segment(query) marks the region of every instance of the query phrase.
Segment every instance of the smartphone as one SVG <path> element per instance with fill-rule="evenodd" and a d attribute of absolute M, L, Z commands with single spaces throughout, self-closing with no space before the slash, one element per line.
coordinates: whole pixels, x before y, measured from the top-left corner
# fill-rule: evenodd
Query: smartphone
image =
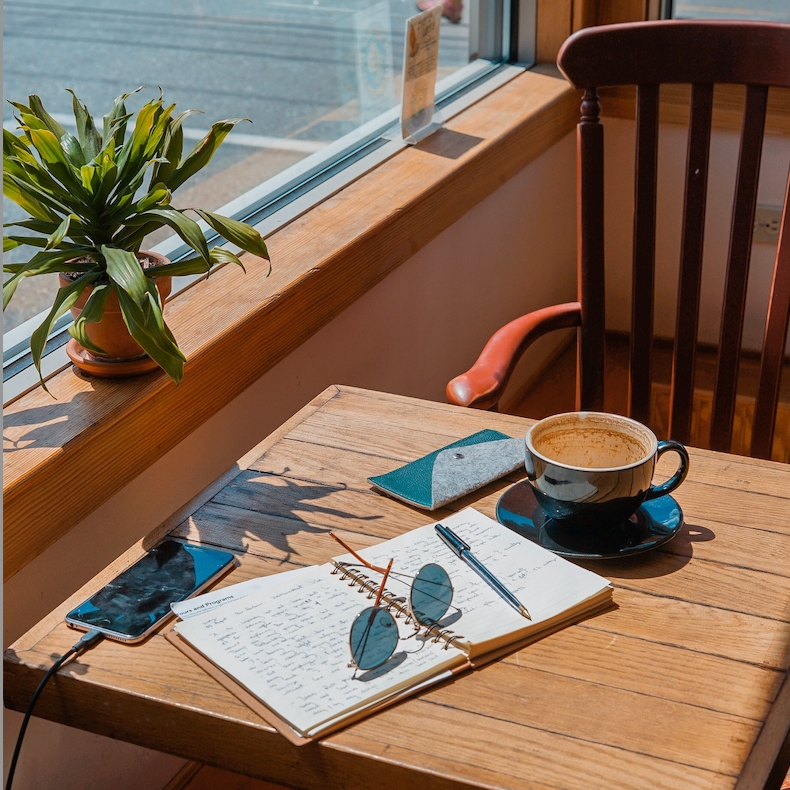
<path fill-rule="evenodd" d="M 234 565 L 234 554 L 217 549 L 166 540 L 152 548 L 146 555 L 66 616 L 66 621 L 69 626 L 82 630 L 98 630 L 109 638 L 129 643 L 141 642 L 171 614 L 170 604 L 184 599 L 205 587 Z"/>

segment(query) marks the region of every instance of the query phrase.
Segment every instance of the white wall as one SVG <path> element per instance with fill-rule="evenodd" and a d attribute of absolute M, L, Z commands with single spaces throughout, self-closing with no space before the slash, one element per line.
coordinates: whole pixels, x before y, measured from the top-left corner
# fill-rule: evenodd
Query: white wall
<path fill-rule="evenodd" d="M 4 585 L 4 646 L 18 637 L 138 539 L 199 492 L 265 436 L 330 384 L 341 383 L 443 401 L 445 382 L 471 365 L 489 336 L 501 325 L 532 309 L 575 299 L 575 135 L 569 135 L 458 221 L 157 462 Z M 18 790 L 90 790 L 112 786 L 116 790 L 161 788 L 182 763 L 175 758 L 35 719 L 28 730 L 14 786 Z M 7 765 L 22 715 L 4 711 L 4 754 Z M 552 349 L 545 341 L 520 373 L 527 376 Z M 170 486 L 152 485 L 164 478 Z"/>
<path fill-rule="evenodd" d="M 633 181 L 635 140 L 635 124 L 631 121 L 605 118 L 605 189 L 607 281 L 607 326 L 624 332 L 630 330 L 631 246 L 634 193 Z M 712 136 L 706 216 L 699 338 L 701 342 L 718 343 L 721 311 L 740 135 L 733 132 L 715 131 Z M 667 337 L 674 337 L 687 135 L 684 127 L 666 124 L 660 126 L 657 231 L 655 333 Z M 745 348 L 756 350 L 762 347 L 766 311 L 776 249 L 775 245 L 755 242 L 752 253 L 743 342 Z M 768 134 L 764 144 L 758 191 L 758 203 L 779 206 L 783 204 L 790 159 L 790 137 Z"/>

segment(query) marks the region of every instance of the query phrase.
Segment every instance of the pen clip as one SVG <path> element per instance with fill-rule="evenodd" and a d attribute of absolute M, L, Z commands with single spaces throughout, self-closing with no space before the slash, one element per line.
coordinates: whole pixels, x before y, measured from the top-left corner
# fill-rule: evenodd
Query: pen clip
<path fill-rule="evenodd" d="M 448 528 L 438 523 L 434 526 L 436 531 L 442 539 L 455 554 L 460 557 L 463 551 L 470 551 L 470 547 L 464 541 Z"/>

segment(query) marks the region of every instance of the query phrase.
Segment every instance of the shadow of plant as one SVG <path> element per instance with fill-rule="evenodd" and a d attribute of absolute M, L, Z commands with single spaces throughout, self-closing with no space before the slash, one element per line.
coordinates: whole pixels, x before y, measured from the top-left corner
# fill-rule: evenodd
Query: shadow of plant
<path fill-rule="evenodd" d="M 3 452 L 12 452 L 16 450 L 49 447 L 59 447 L 63 445 L 68 423 L 71 419 L 83 420 L 89 400 L 95 400 L 91 392 L 78 392 L 70 400 L 54 401 L 42 406 L 26 408 L 22 411 L 7 410 L 3 417 Z M 57 424 L 62 424 L 64 429 L 64 437 L 58 432 Z"/>
<path fill-rule="evenodd" d="M 334 529 L 343 529 L 345 521 L 372 522 L 381 519 L 381 515 L 365 515 L 345 509 L 343 500 L 348 488 L 345 484 L 330 485 L 286 476 L 291 469 L 287 468 L 278 474 L 247 470 L 242 472 L 173 532 L 175 536 L 188 537 L 209 544 L 220 544 L 230 549 L 262 557 L 268 560 L 275 559 L 280 564 L 293 563 L 306 565 L 319 564 L 340 553 L 336 543 L 328 538 L 325 542 L 310 541 L 310 536 L 327 534 Z"/>

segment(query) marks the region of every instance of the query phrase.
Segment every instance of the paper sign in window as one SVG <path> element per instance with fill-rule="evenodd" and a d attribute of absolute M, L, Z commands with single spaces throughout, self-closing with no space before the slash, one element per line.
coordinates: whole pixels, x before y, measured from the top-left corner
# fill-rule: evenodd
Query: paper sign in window
<path fill-rule="evenodd" d="M 435 90 L 438 60 L 441 13 L 441 5 L 437 6 L 407 20 L 404 54 L 403 93 L 401 116 L 401 123 L 403 139 L 410 143 L 414 143 L 425 137 L 441 125 L 441 118 L 435 111 Z"/>

